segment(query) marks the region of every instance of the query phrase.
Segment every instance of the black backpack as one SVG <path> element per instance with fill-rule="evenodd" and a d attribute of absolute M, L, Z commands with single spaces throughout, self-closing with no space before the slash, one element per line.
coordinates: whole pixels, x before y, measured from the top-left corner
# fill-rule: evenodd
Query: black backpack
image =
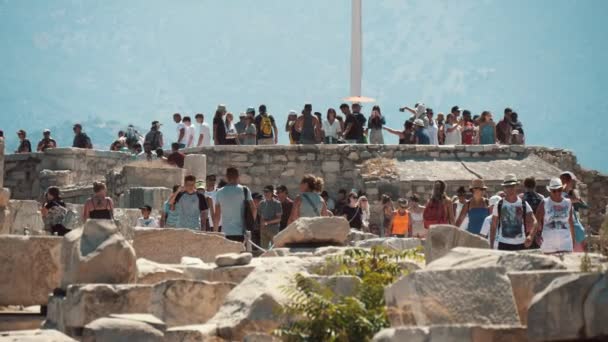
<path fill-rule="evenodd" d="M 535 192 L 527 192 L 523 193 L 522 199 L 529 204 L 532 209 L 534 213 L 536 213 L 537 209 L 543 201 L 544 199 L 541 195 Z"/>

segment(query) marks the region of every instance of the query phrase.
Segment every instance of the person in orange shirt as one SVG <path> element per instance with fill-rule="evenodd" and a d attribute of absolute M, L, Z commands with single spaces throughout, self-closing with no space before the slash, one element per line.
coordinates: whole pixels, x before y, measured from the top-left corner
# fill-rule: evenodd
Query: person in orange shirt
<path fill-rule="evenodd" d="M 402 198 L 398 200 L 398 209 L 393 212 L 390 227 L 390 236 L 397 237 L 413 237 L 412 221 L 410 213 L 407 209 L 408 203 L 406 199 Z"/>

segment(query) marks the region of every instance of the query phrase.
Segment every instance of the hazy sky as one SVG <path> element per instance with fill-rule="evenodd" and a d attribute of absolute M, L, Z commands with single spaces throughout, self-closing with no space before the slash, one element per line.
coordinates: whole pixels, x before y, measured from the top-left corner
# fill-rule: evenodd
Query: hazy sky
<path fill-rule="evenodd" d="M 87 1 L 83 0 L 0 0 L 0 128 L 39 130 L 56 121 L 97 116 L 148 127 L 150 121 L 160 119 L 173 134 L 169 116 L 176 111 L 187 113 L 204 112 L 210 117 L 218 103 L 226 103 L 229 110 L 238 113 L 250 105 L 266 104 L 281 124 L 290 109 L 300 110 L 304 102 L 312 102 L 315 110 L 325 113 L 328 107 L 338 107 L 343 97 L 349 95 L 350 0 L 285 1 L 281 0 L 176 0 Z M 440 113 L 457 104 L 477 114 L 488 109 L 499 119 L 505 106 L 514 107 L 524 124 L 528 143 L 573 149 L 584 166 L 608 171 L 608 139 L 603 135 L 608 109 L 608 23 L 608 1 L 604 0 L 457 0 L 363 0 L 364 32 L 363 94 L 377 99 L 391 127 L 401 127 L 406 116 L 396 110 L 400 105 L 424 102 Z"/>

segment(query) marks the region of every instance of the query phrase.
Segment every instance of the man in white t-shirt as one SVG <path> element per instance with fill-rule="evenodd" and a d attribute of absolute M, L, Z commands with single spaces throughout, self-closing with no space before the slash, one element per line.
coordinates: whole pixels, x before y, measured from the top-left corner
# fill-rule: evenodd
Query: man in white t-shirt
<path fill-rule="evenodd" d="M 529 204 L 521 199 L 518 195 L 518 188 L 519 182 L 514 174 L 509 174 L 505 178 L 502 184 L 505 194 L 505 198 L 500 201 L 494 208 L 492 214 L 493 217 L 490 232 L 490 245 L 493 246 L 496 239 L 498 239 L 498 249 L 514 251 L 525 249 L 531 245 L 536 235 L 537 226 L 537 222 L 532 209 Z M 526 237 L 526 227 L 532 227 L 529 234 Z"/>
<path fill-rule="evenodd" d="M 204 120 L 204 116 L 201 112 L 195 115 L 195 127 L 196 131 L 194 140 L 197 147 L 206 146 L 211 146 L 211 131 L 210 127 Z"/>
<path fill-rule="evenodd" d="M 185 145 L 185 147 L 189 148 L 194 146 L 194 140 L 196 132 L 195 133 L 196 130 L 194 126 L 193 126 L 191 122 L 191 118 L 189 116 L 185 116 L 182 121 L 184 125 L 185 129 L 185 133 L 183 139 L 178 143 Z"/>
<path fill-rule="evenodd" d="M 216 175 L 207 175 L 205 183 L 205 196 L 209 197 L 212 201 L 212 205 L 215 206 L 216 200 L 217 191 L 216 186 Z M 220 220 L 218 229 L 214 230 L 213 216 L 210 211 L 209 216 L 209 220 L 208 231 L 221 231 L 222 223 L 221 217 Z"/>
<path fill-rule="evenodd" d="M 182 119 L 181 114 L 177 113 L 173 114 L 173 119 L 176 124 L 176 126 L 177 136 L 175 142 L 179 144 L 179 148 L 181 149 L 186 147 L 185 144 L 180 143 L 184 140 L 186 133 L 185 125 L 182 121 Z"/>
<path fill-rule="evenodd" d="M 487 238 L 489 242 L 489 235 L 492 223 L 492 221 L 493 215 L 491 214 L 485 218 L 481 228 L 480 235 Z M 502 199 L 502 197 L 495 195 L 496 196 L 492 196 L 489 200 L 489 212 L 492 213 L 494 209 L 494 208 Z M 498 243 L 497 239 L 492 247 L 493 249 L 497 249 L 498 245 Z"/>

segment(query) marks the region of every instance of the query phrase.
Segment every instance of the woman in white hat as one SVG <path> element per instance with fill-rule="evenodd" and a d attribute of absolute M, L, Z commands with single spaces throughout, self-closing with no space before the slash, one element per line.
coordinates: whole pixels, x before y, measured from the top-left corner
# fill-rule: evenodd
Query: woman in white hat
<path fill-rule="evenodd" d="M 552 178 L 547 189 L 550 193 L 550 197 L 546 198 L 538 208 L 536 213 L 538 222 L 542 225 L 542 235 L 541 252 L 546 253 L 572 252 L 575 239 L 572 201 L 562 196 L 563 188 L 563 184 L 559 178 Z"/>

